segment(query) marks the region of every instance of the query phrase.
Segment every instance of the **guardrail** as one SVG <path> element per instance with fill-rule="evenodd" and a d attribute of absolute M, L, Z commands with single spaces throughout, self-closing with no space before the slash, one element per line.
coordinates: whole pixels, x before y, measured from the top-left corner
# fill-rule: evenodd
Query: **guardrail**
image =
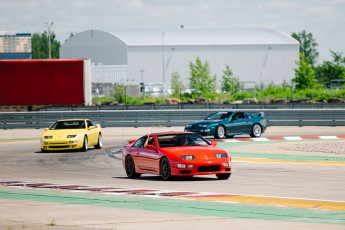
<path fill-rule="evenodd" d="M 286 104 L 278 103 L 274 103 L 266 104 L 262 103 L 258 104 L 213 104 L 209 103 L 199 104 L 193 104 L 183 103 L 181 104 L 155 104 L 133 105 L 111 105 L 89 106 L 66 106 L 52 107 L 42 108 L 41 111 L 85 111 L 108 110 L 174 110 L 183 109 L 181 110 L 192 109 L 239 109 L 243 110 L 254 109 L 345 109 L 345 104 L 337 103 L 314 103 L 316 104 L 308 103 L 284 103 Z"/>
<path fill-rule="evenodd" d="M 212 109 L 174 110 L 107 110 L 85 111 L 51 111 L 29 112 L 6 112 L 0 113 L 0 129 L 33 128 L 43 128 L 48 127 L 56 120 L 62 119 L 87 118 L 101 124 L 102 127 L 130 127 L 177 126 L 183 126 L 193 121 L 202 119 L 212 112 L 224 110 L 225 109 Z M 269 126 L 345 126 L 345 109 L 244 109 L 241 111 L 254 112 L 264 112 Z"/>

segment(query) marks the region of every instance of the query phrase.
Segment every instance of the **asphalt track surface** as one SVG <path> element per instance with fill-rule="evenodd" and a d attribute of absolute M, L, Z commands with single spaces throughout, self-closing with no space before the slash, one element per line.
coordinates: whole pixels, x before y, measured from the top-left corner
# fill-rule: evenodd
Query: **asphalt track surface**
<path fill-rule="evenodd" d="M 144 175 L 139 179 L 127 179 L 117 153 L 126 140 L 138 137 L 147 133 L 171 130 L 182 130 L 182 127 L 150 127 L 146 128 L 103 128 L 104 147 L 100 150 L 91 148 L 88 152 L 60 152 L 40 153 L 39 138 L 43 131 L 39 129 L 0 130 L 0 229 L 163 229 L 211 229 L 216 228 L 235 229 L 345 229 L 345 152 L 332 154 L 315 151 L 288 151 L 280 146 L 292 145 L 304 145 L 311 148 L 325 144 L 341 147 L 345 144 L 345 127 L 269 127 L 263 138 L 252 141 L 247 135 L 217 143 L 231 153 L 233 158 L 233 172 L 229 180 L 217 180 L 215 176 L 204 176 L 189 178 L 177 178 L 171 181 L 162 181 L 159 176 Z M 105 154 L 106 150 L 114 157 Z"/>

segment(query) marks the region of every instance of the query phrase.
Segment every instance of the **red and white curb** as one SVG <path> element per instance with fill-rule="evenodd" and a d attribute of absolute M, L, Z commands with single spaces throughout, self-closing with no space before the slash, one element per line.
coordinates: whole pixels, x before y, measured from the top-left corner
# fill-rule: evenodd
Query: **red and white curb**
<path fill-rule="evenodd" d="M 205 193 L 185 191 L 162 190 L 148 189 L 131 188 L 111 187 L 85 186 L 87 185 L 67 185 L 47 183 L 39 183 L 16 181 L 0 181 L 0 186 L 12 187 L 21 188 L 26 188 L 46 190 L 61 190 L 75 192 L 97 192 L 118 195 L 134 195 L 160 197 L 168 197 L 189 196 L 212 195 L 211 193 Z"/>
<path fill-rule="evenodd" d="M 340 135 L 342 136 L 299 136 L 279 137 L 270 137 L 250 138 L 244 138 L 224 139 L 218 140 L 216 141 L 225 142 L 257 142 L 276 141 L 290 141 L 309 140 L 334 140 L 345 139 L 345 135 Z"/>

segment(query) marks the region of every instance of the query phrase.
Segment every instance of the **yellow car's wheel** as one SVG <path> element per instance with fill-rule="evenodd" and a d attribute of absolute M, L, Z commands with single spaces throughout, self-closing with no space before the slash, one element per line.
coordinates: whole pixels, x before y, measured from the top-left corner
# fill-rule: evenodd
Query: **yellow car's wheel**
<path fill-rule="evenodd" d="M 97 149 L 101 149 L 103 144 L 102 141 L 102 136 L 103 135 L 99 134 L 98 139 L 98 141 L 96 145 L 93 146 Z"/>
<path fill-rule="evenodd" d="M 83 147 L 80 149 L 84 152 L 86 152 L 88 149 L 88 141 L 87 136 L 84 136 Z"/>

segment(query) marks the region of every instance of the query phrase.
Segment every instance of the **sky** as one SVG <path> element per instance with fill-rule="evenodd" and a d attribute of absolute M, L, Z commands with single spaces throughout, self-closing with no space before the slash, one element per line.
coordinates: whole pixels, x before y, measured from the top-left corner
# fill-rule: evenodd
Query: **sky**
<path fill-rule="evenodd" d="M 180 29 L 182 24 L 185 29 L 222 29 L 226 30 L 237 29 L 263 28 L 277 30 L 290 35 L 294 32 L 298 33 L 304 31 L 311 33 L 318 44 L 319 63 L 332 59 L 330 50 L 340 52 L 345 56 L 345 0 L 288 0 L 284 1 L 274 0 L 141 0 L 0 0 L 0 33 L 7 32 L 19 32 L 42 33 L 49 30 L 47 24 L 53 23 L 51 29 L 56 35 L 57 40 L 63 44 L 71 32 L 75 34 L 86 30 L 95 29 L 109 31 L 115 31 L 119 29 L 158 29 L 163 30 Z"/>

